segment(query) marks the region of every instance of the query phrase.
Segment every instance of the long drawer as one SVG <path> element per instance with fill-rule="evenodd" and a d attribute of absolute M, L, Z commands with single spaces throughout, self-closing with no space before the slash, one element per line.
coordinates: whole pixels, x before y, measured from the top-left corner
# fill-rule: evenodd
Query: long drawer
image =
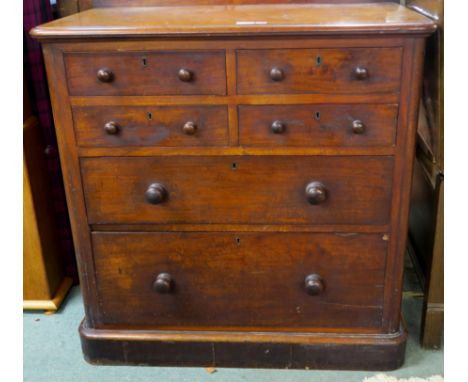
<path fill-rule="evenodd" d="M 238 50 L 237 55 L 237 89 L 239 94 L 270 94 L 307 93 L 348 94 L 381 93 L 398 93 L 400 86 L 402 48 L 336 48 L 334 49 L 270 49 Z"/>
<path fill-rule="evenodd" d="M 226 91 L 226 79 L 225 56 L 224 51 L 186 51 L 182 52 L 156 51 L 146 52 L 126 52 L 118 53 L 114 52 L 92 53 L 69 53 L 64 56 L 67 73 L 68 86 L 70 94 L 75 96 L 132 95 L 138 96 L 155 95 L 224 95 Z"/>
<path fill-rule="evenodd" d="M 103 233 L 93 232 L 92 237 L 100 303 L 99 308 L 100 321 L 105 325 L 130 325 L 154 327 L 194 327 L 201 329 L 208 327 L 236 327 L 247 330 L 251 327 L 312 328 L 319 330 L 324 327 L 375 328 L 380 326 L 382 317 L 383 287 L 387 243 L 380 234 L 345 234 L 265 233 L 175 233 L 171 232 L 149 233 Z"/>
<path fill-rule="evenodd" d="M 179 147 L 224 146 L 228 144 L 228 125 L 227 108 L 223 106 L 97 106 L 80 106 L 73 108 L 74 127 L 78 145 L 96 147 L 141 146 Z"/>
<path fill-rule="evenodd" d="M 389 222 L 392 181 L 393 157 L 270 156 L 201 156 L 197 157 L 121 157 L 81 158 L 81 167 L 89 224 L 169 223 L 270 224 L 385 224 Z"/>

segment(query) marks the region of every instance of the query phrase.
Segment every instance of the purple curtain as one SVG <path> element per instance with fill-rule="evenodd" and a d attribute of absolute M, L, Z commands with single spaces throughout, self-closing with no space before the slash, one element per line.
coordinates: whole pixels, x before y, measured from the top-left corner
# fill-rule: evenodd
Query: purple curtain
<path fill-rule="evenodd" d="M 54 210 L 60 241 L 60 246 L 63 256 L 65 268 L 65 274 L 70 277 L 76 282 L 78 281 L 77 272 L 70 226 L 62 178 L 49 96 L 43 58 L 40 44 L 29 36 L 29 31 L 34 27 L 53 19 L 50 0 L 23 0 L 23 22 L 24 76 L 31 100 L 31 105 L 33 112 L 38 118 L 42 134 L 44 153 L 47 159 L 49 179 L 43 180 L 50 182 L 52 192 L 50 196 L 53 200 Z"/>

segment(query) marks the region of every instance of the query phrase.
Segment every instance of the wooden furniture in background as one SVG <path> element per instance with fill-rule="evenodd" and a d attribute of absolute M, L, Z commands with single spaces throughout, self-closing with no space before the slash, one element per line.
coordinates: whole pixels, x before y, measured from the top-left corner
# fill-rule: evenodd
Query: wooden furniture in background
<path fill-rule="evenodd" d="M 57 15 L 60 17 L 65 17 L 75 13 L 83 11 L 92 8 L 92 0 L 57 0 L 56 7 Z"/>
<path fill-rule="evenodd" d="M 443 330 L 444 303 L 443 266 L 444 249 L 443 242 L 443 211 L 444 154 L 443 85 L 443 0 L 413 0 L 407 2 L 408 7 L 429 17 L 437 23 L 438 29 L 436 33 L 428 39 L 428 43 L 424 71 L 424 86 L 422 96 L 422 106 L 420 110 L 417 141 L 417 161 L 413 180 L 412 205 L 410 215 L 410 231 L 411 253 L 420 275 L 425 292 L 421 334 L 421 342 L 424 347 L 440 348 Z"/>
<path fill-rule="evenodd" d="M 48 175 L 46 167 L 46 161 L 37 118 L 32 114 L 27 89 L 24 85 L 23 128 L 23 309 L 54 311 L 58 309 L 72 284 L 72 280 L 64 276 L 64 270 L 59 247 L 59 241 L 54 219 L 52 204 L 52 197 L 48 184 Z"/>
<path fill-rule="evenodd" d="M 310 368 L 391 369 L 403 364 L 406 335 L 399 316 L 412 168 L 425 39 L 436 27 L 432 21 L 397 4 L 339 5 L 248 5 L 135 8 L 97 8 L 35 28 L 31 33 L 43 43 L 86 313 L 80 332 L 85 358 L 92 363 Z M 177 3 L 218 3 L 222 1 L 182 1 Z M 101 1 L 100 6 L 120 3 Z"/>
<path fill-rule="evenodd" d="M 164 5 L 168 6 L 199 5 L 232 4 L 256 4 L 261 3 L 265 4 L 284 3 L 341 3 L 343 4 L 348 3 L 391 2 L 399 3 L 399 0 L 318 0 L 237 0 L 57 0 L 57 6 L 56 6 L 59 17 L 63 17 L 95 7 L 104 7 L 143 6 L 160 6 Z"/>

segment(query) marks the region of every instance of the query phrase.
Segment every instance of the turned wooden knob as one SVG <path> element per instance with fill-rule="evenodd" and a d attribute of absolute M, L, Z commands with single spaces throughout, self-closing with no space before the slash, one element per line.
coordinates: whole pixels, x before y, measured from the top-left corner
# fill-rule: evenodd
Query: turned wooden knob
<path fill-rule="evenodd" d="M 189 70 L 183 68 L 178 71 L 178 79 L 184 82 L 188 82 L 192 81 L 193 77 L 193 73 Z"/>
<path fill-rule="evenodd" d="M 273 133 L 277 134 L 281 134 L 285 132 L 286 128 L 286 124 L 278 120 L 275 120 L 271 125 L 271 129 Z"/>
<path fill-rule="evenodd" d="M 102 82 L 107 83 L 112 82 L 114 78 L 113 72 L 110 69 L 106 68 L 102 68 L 98 70 L 97 75 L 98 80 Z"/>
<path fill-rule="evenodd" d="M 318 295 L 323 292 L 324 288 L 324 286 L 322 278 L 317 274 L 309 274 L 305 279 L 304 286 L 306 291 L 308 295 L 314 296 Z"/>
<path fill-rule="evenodd" d="M 364 123 L 360 120 L 354 120 L 352 124 L 352 129 L 354 134 L 363 134 L 365 131 L 365 127 Z"/>
<path fill-rule="evenodd" d="M 355 76 L 358 80 L 363 80 L 368 78 L 369 76 L 369 74 L 367 68 L 363 67 L 356 67 L 354 72 Z"/>
<path fill-rule="evenodd" d="M 152 183 L 148 188 L 145 193 L 145 198 L 148 203 L 154 204 L 158 204 L 163 202 L 167 197 L 167 191 L 163 184 L 157 183 Z"/>
<path fill-rule="evenodd" d="M 185 134 L 190 135 L 194 135 L 196 132 L 197 131 L 197 127 L 196 123 L 192 121 L 189 121 L 184 124 L 182 129 Z"/>
<path fill-rule="evenodd" d="M 270 70 L 270 78 L 274 81 L 281 81 L 285 78 L 284 73 L 280 68 L 275 67 Z"/>
<path fill-rule="evenodd" d="M 164 293 L 168 293 L 172 291 L 174 282 L 172 276 L 168 273 L 160 273 L 156 278 L 153 284 L 153 288 L 156 292 L 164 294 Z"/>
<path fill-rule="evenodd" d="M 118 133 L 119 129 L 119 127 L 117 123 L 113 121 L 108 121 L 104 126 L 104 130 L 105 130 L 107 134 L 114 135 Z"/>
<path fill-rule="evenodd" d="M 310 204 L 316 205 L 317 204 L 323 203 L 327 198 L 327 191 L 325 186 L 323 183 L 316 181 L 309 183 L 306 187 L 305 191 L 306 197 Z"/>

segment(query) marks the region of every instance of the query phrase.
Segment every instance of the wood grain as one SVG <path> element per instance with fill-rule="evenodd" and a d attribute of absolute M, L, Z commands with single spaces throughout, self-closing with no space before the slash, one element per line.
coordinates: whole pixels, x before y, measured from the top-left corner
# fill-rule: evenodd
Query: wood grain
<path fill-rule="evenodd" d="M 392 239 L 389 245 L 389 255 L 387 265 L 385 295 L 386 293 L 383 324 L 390 332 L 397 332 L 401 316 L 401 305 L 403 278 L 403 265 L 408 229 L 408 220 L 414 155 L 419 101 L 422 76 L 422 67 L 424 48 L 424 38 L 407 40 L 404 48 L 403 65 L 406 69 L 402 78 L 402 88 L 397 131 L 402 131 L 397 136 L 397 146 L 398 150 L 395 156 L 395 165 L 393 175 L 393 182 L 391 218 L 391 225 Z"/>
<path fill-rule="evenodd" d="M 86 54 L 70 53 L 64 57 L 67 70 L 69 91 L 71 95 L 176 95 L 197 95 L 209 94 L 222 95 L 226 94 L 226 83 L 225 60 L 224 52 L 220 51 L 202 52 L 172 52 L 168 51 L 154 52 L 141 51 L 130 53 L 118 53 L 114 52 L 106 53 Z M 112 82 L 104 83 L 98 80 L 96 74 L 100 68 L 106 68 L 112 71 L 114 77 Z M 193 80 L 188 82 L 181 81 L 178 77 L 178 71 L 184 68 L 193 73 Z"/>
<path fill-rule="evenodd" d="M 121 146 L 182 147 L 209 146 L 226 146 L 229 141 L 227 108 L 222 106 L 211 106 L 163 107 L 155 105 L 149 106 L 101 106 L 73 107 L 73 115 L 77 140 L 78 145 L 86 147 L 117 147 Z M 107 133 L 103 126 L 110 121 L 114 122 L 117 126 L 117 131 L 114 135 Z M 195 134 L 188 134 L 184 132 L 183 127 L 188 122 L 193 122 L 196 126 Z"/>
<path fill-rule="evenodd" d="M 62 164 L 86 307 L 86 323 L 81 332 L 84 354 L 91 362 L 151 364 L 306 367 L 383 368 L 398 367 L 403 361 L 405 337 L 400 318 L 401 288 L 417 108 L 421 75 L 424 38 L 434 30 L 436 23 L 396 4 L 271 4 L 214 6 L 211 0 L 209 6 L 98 8 L 38 27 L 31 32 L 44 43 Z M 171 127 L 186 110 L 210 110 L 217 132 L 196 148 L 171 133 L 166 142 L 151 138 L 150 128 L 142 127 L 138 112 L 149 107 L 165 111 L 164 118 Z M 133 137 L 121 134 L 122 145 L 108 145 L 97 132 L 110 115 L 138 124 Z M 286 139 L 265 136 L 265 129 L 276 114 L 287 120 Z M 366 127 L 360 137 L 345 134 L 346 121 L 359 115 Z M 306 289 L 317 297 L 304 293 L 306 277 L 313 274 Z M 330 136 L 321 127 L 338 126 Z M 79 145 L 86 130 L 86 146 Z M 231 146 L 221 144 L 221 137 Z"/>
<path fill-rule="evenodd" d="M 389 157 L 291 157 L 285 156 L 251 157 L 247 156 L 231 157 L 199 157 L 110 158 L 81 158 L 81 166 L 89 223 L 115 224 L 136 223 L 192 223 L 305 224 L 384 224 L 389 222 L 391 190 L 391 180 L 387 175 L 393 169 L 393 159 Z M 328 199 L 321 205 L 310 205 L 305 196 L 305 188 L 308 183 L 317 180 L 323 182 L 328 190 Z M 159 205 L 146 203 L 144 195 L 149 185 L 155 182 L 164 184 L 168 193 L 167 200 Z"/>
<path fill-rule="evenodd" d="M 341 326 L 376 327 L 380 326 L 383 289 L 381 281 L 383 277 L 387 243 L 377 234 L 350 235 L 285 233 L 281 234 L 246 233 L 93 233 L 93 239 L 101 305 L 102 324 L 142 325 L 154 328 L 163 327 L 194 326 L 198 328 L 218 326 L 245 327 L 276 327 L 280 326 L 302 328 Z M 325 282 L 325 290 L 320 296 L 309 296 L 304 290 L 304 278 L 310 273 L 319 273 Z M 176 281 L 172 293 L 158 295 L 151 286 L 159 272 L 169 272 Z M 127 259 L 131 252 L 131 262 Z M 121 309 L 123 303 L 127 309 Z"/>
<path fill-rule="evenodd" d="M 251 106 L 239 105 L 239 124 L 240 144 L 246 146 L 293 147 L 310 147 L 314 146 L 329 147 L 391 146 L 395 144 L 397 114 L 398 105 L 331 105 L 327 104 L 307 105 L 280 105 Z M 274 121 L 279 121 L 284 124 L 286 130 L 282 133 L 273 133 L 271 126 Z M 363 133 L 357 135 L 353 130 L 353 123 L 358 119 L 365 125 Z"/>
<path fill-rule="evenodd" d="M 84 202 L 77 149 L 73 128 L 73 121 L 70 107 L 63 107 L 69 104 L 64 62 L 62 52 L 51 45 L 45 45 L 43 51 L 46 67 L 52 107 L 57 134 L 57 138 L 65 190 L 75 250 L 83 298 L 86 302 L 84 307 L 86 316 L 91 325 L 95 323 L 96 291 L 94 273 L 93 255 L 91 245 L 89 227 L 87 223 L 87 215 Z"/>
<path fill-rule="evenodd" d="M 131 6 L 160 6 L 164 5 L 173 6 L 185 5 L 190 6 L 197 5 L 238 4 L 259 4 L 258 0 L 131 0 Z M 333 3 L 342 4 L 353 3 L 400 2 L 397 0 L 262 0 L 261 4 L 292 3 Z M 129 0 L 81 0 L 84 1 L 92 1 L 95 7 L 114 7 L 129 6 Z"/>
<path fill-rule="evenodd" d="M 401 48 L 349 48 L 347 49 L 282 49 L 260 50 L 238 50 L 237 55 L 238 67 L 238 94 L 270 94 L 319 93 L 348 94 L 371 93 L 394 93 L 399 91 L 401 60 Z M 354 70 L 359 67 L 367 68 L 370 76 L 364 80 L 360 80 L 354 76 Z M 273 81 L 270 77 L 271 68 L 278 68 L 284 72 L 284 79 L 280 81 Z"/>
<path fill-rule="evenodd" d="M 398 34 L 429 33 L 435 29 L 435 24 L 430 20 L 397 4 L 383 3 L 385 4 L 367 4 L 363 7 L 359 4 L 301 4 L 213 5 L 149 7 L 96 8 L 45 24 L 32 30 L 32 35 L 39 39 L 67 39 L 106 37 L 146 37 L 159 38 L 171 36 L 229 36 L 299 34 L 328 34 L 341 35 L 345 33 L 381 35 L 387 33 Z"/>

